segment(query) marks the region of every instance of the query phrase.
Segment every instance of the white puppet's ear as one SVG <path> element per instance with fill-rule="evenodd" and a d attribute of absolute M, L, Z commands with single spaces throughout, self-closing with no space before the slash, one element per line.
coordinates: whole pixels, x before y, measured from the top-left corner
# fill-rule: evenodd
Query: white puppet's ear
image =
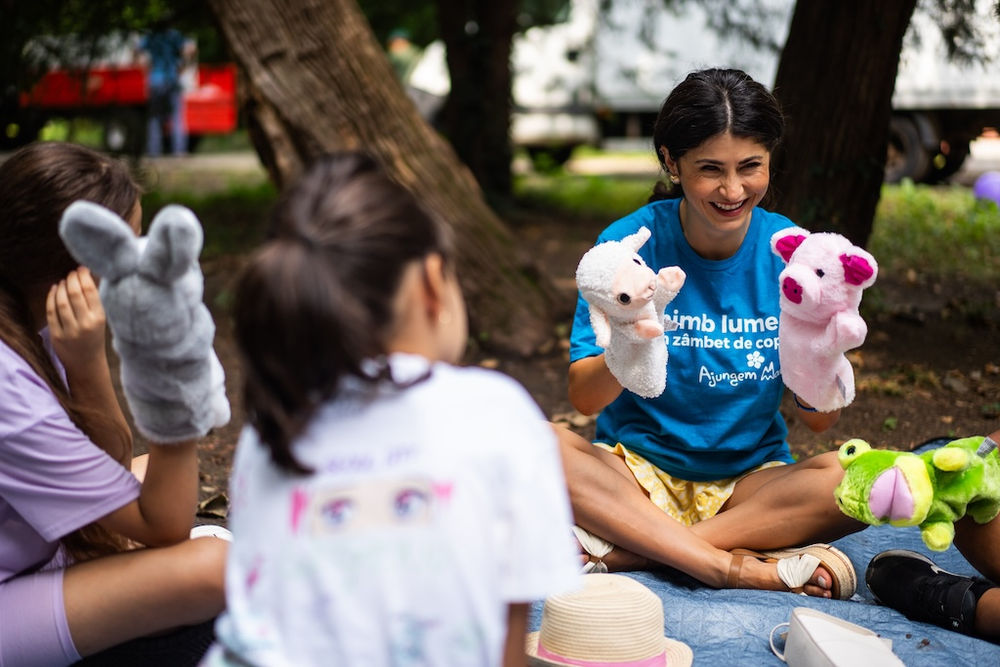
<path fill-rule="evenodd" d="M 595 334 L 596 344 L 600 347 L 607 348 L 610 342 L 610 336 L 611 332 L 610 323 L 606 314 L 603 310 L 591 304 L 589 310 L 591 326 Z"/>
<path fill-rule="evenodd" d="M 160 211 L 154 218 L 150 225 L 147 244 L 142 257 L 142 273 L 153 279 L 166 283 L 173 282 L 189 270 L 192 264 L 196 262 L 203 244 L 203 234 L 201 226 L 195 214 L 184 206 L 170 205 Z"/>
<path fill-rule="evenodd" d="M 134 272 L 138 262 L 137 240 L 132 228 L 113 211 L 92 202 L 80 200 L 73 203 L 65 210 L 59 224 L 59 233 L 69 252 L 77 261 L 86 266 L 99 276 L 113 280 Z"/>
<path fill-rule="evenodd" d="M 774 233 L 770 240 L 770 245 L 773 252 L 781 257 L 787 265 L 793 253 L 810 234 L 808 230 L 793 226 Z"/>
<path fill-rule="evenodd" d="M 626 246 L 634 252 L 637 252 L 640 247 L 650 238 L 651 233 L 647 226 L 642 226 L 634 233 L 625 237 L 621 241 L 622 245 Z"/>

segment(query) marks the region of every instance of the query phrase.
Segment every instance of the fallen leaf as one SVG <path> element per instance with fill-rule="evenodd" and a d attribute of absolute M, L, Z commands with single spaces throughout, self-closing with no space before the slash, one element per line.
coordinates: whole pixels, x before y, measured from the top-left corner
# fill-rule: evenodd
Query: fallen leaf
<path fill-rule="evenodd" d="M 212 517 L 222 519 L 228 518 L 228 498 L 225 493 L 219 492 L 198 503 L 196 516 L 203 517 Z"/>
<path fill-rule="evenodd" d="M 495 370 L 499 367 L 499 360 L 495 358 L 485 358 L 479 362 L 479 366 L 483 367 L 483 368 Z"/>

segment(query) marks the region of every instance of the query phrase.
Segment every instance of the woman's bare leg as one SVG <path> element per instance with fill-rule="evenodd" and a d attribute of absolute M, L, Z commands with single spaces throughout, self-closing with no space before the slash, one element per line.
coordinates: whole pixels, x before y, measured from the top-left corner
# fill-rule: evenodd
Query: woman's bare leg
<path fill-rule="evenodd" d="M 224 569 L 228 542 L 215 538 L 199 538 L 168 547 L 143 549 L 96 559 L 71 566 L 66 570 L 63 583 L 64 601 L 68 626 L 78 653 L 86 656 L 130 640 L 183 626 L 204 622 L 218 615 L 225 608 Z"/>
<path fill-rule="evenodd" d="M 829 452 L 795 464 L 761 470 L 746 476 L 736 484 L 734 492 L 719 514 L 692 527 L 692 531 L 715 546 L 727 550 L 739 547 L 754 549 L 772 549 L 818 542 L 830 542 L 867 526 L 844 515 L 836 506 L 833 491 L 842 478 L 843 470 L 837 461 L 836 452 Z"/>
<path fill-rule="evenodd" d="M 628 468 L 620 458 L 592 444 L 570 430 L 557 428 L 571 503 L 577 524 L 616 545 L 615 551 L 622 548 L 634 554 L 683 571 L 711 586 L 724 587 L 726 583 L 732 558 L 728 552 L 715 546 L 666 514 L 650 501 Z M 778 577 L 775 564 L 748 560 L 741 571 L 741 584 L 747 587 L 774 590 L 788 590 Z M 805 588 L 807 594 L 820 596 L 829 595 L 828 586 L 817 586 L 818 577 L 826 576 L 825 582 L 831 581 L 826 571 L 819 567 Z"/>

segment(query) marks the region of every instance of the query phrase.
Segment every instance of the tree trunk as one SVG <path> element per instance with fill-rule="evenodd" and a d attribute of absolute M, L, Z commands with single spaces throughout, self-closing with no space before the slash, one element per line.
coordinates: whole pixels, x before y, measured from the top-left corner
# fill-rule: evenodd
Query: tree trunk
<path fill-rule="evenodd" d="M 443 112 L 443 129 L 464 163 L 468 165 L 489 197 L 506 198 L 511 195 L 511 175 L 512 149 L 509 135 L 511 102 L 511 43 L 517 27 L 516 16 L 519 0 L 437 0 L 438 23 L 446 48 L 451 87 Z"/>
<path fill-rule="evenodd" d="M 210 0 L 226 41 L 244 73 L 248 124 L 258 154 L 279 187 L 295 178 L 312 159 L 328 151 L 362 149 L 374 155 L 439 220 L 455 230 L 461 281 L 469 305 L 471 333 L 484 347 L 527 356 L 553 336 L 552 289 L 525 259 L 526 249 L 518 247 L 511 233 L 486 204 L 471 172 L 458 160 L 452 148 L 423 121 L 397 81 L 387 59 L 354 0 Z"/>
<path fill-rule="evenodd" d="M 777 72 L 774 90 L 788 118 L 788 132 L 776 158 L 775 191 L 779 199 L 777 209 L 805 228 L 839 232 L 858 244 L 865 245 L 870 235 L 884 175 L 892 97 L 902 42 L 917 0 L 838 0 L 798 0 Z"/>

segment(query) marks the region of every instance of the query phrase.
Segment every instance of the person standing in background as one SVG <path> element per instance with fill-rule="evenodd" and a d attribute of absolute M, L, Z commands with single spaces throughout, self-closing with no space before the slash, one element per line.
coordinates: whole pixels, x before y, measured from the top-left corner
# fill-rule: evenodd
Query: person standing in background
<path fill-rule="evenodd" d="M 170 17 L 164 17 L 155 23 L 150 33 L 143 37 L 139 47 L 148 59 L 147 81 L 149 94 L 149 108 L 147 132 L 147 154 L 154 157 L 161 155 L 163 151 L 163 124 L 169 120 L 171 128 L 171 146 L 173 155 L 183 155 L 187 149 L 187 130 L 183 113 L 181 75 L 186 63 L 194 61 L 196 47 L 194 41 L 186 38 L 178 31 L 170 27 Z"/>

